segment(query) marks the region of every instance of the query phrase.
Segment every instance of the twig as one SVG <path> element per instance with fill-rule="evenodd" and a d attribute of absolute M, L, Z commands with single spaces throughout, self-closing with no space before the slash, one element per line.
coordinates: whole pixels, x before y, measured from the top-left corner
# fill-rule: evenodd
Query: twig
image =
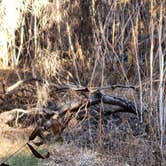
<path fill-rule="evenodd" d="M 99 87 L 95 89 L 99 90 L 112 89 L 118 88 L 129 89 L 134 89 L 135 91 L 135 86 L 129 85 L 108 85 L 110 86 Z"/>
<path fill-rule="evenodd" d="M 25 83 L 27 83 L 33 81 L 43 82 L 45 80 L 38 78 L 31 78 L 29 79 L 21 80 L 17 82 L 11 86 L 7 88 L 5 88 L 5 92 L 6 94 L 9 93 L 20 86 L 21 85 Z"/>
<path fill-rule="evenodd" d="M 56 88 L 56 91 L 61 91 L 68 90 L 79 91 L 88 92 L 92 93 L 99 90 L 112 89 L 118 88 L 133 89 L 135 90 L 135 87 L 130 85 L 112 85 L 100 87 L 88 87 L 73 85 L 71 84 L 63 86 L 60 86 L 56 84 L 50 82 L 50 84 L 48 81 L 48 85 Z M 47 82 L 43 79 L 39 78 L 31 78 L 29 79 L 21 80 L 17 82 L 11 86 L 6 88 L 3 84 L 3 92 L 4 90 L 5 94 L 7 94 L 11 92 L 23 84 L 28 83 L 34 81 L 45 83 Z"/>

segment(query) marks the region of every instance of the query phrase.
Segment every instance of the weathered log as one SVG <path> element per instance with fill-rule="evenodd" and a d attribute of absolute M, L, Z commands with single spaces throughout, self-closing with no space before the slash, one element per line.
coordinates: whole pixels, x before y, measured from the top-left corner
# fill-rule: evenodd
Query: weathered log
<path fill-rule="evenodd" d="M 55 87 L 56 94 L 60 93 L 64 91 L 70 90 L 78 92 L 80 94 L 78 98 L 74 99 L 65 104 L 59 103 L 55 100 L 55 108 L 53 107 L 49 108 L 49 103 L 48 106 L 42 108 L 39 114 L 44 114 L 44 123 L 41 125 L 46 126 L 46 128 L 49 128 L 54 125 L 56 121 L 60 122 L 62 127 L 61 131 L 66 128 L 66 127 L 70 121 L 73 117 L 77 117 L 78 114 L 82 116 L 77 120 L 85 119 L 83 118 L 86 117 L 86 113 L 88 113 L 84 110 L 91 111 L 91 110 L 92 105 L 96 107 L 96 105 L 100 108 L 102 104 L 102 112 L 103 116 L 108 116 L 111 114 L 118 112 L 124 112 L 131 113 L 137 115 L 139 115 L 140 110 L 138 109 L 138 105 L 134 102 L 126 99 L 122 97 L 119 97 L 108 94 L 101 92 L 102 90 L 112 88 L 130 88 L 134 89 L 134 87 L 132 86 L 115 85 L 103 87 L 86 87 L 74 85 L 68 85 L 62 86 L 47 82 L 48 86 Z M 23 84 L 27 83 L 31 83 L 32 81 L 36 81 L 44 84 L 46 81 L 42 79 L 38 78 L 33 78 L 25 80 L 21 80 L 17 82 L 13 85 L 9 87 L 5 88 L 5 94 L 2 95 L 7 95 L 10 93 L 17 93 L 17 91 L 13 91 Z M 35 111 L 18 110 L 14 110 L 9 113 L 11 114 L 15 117 L 20 112 L 27 114 L 31 114 Z M 96 115 L 95 116 L 93 112 L 93 116 L 97 117 L 99 114 L 99 110 L 101 109 L 96 109 L 95 113 Z M 47 120 L 49 120 L 49 127 L 47 121 Z"/>
<path fill-rule="evenodd" d="M 82 109 L 86 107 L 89 107 L 94 105 L 99 104 L 102 102 L 105 104 L 109 104 L 111 106 L 110 109 L 110 115 L 111 113 L 120 112 L 126 112 L 130 113 L 137 114 L 137 107 L 135 103 L 131 101 L 128 101 L 128 100 L 121 97 L 112 96 L 107 94 L 104 94 L 100 92 L 98 92 L 93 94 L 88 98 L 88 99 L 71 101 L 71 102 L 64 105 L 59 111 L 59 115 L 60 117 L 64 116 L 67 111 L 74 112 L 78 111 L 79 108 L 82 107 Z M 108 114 L 108 109 L 107 112 Z"/>

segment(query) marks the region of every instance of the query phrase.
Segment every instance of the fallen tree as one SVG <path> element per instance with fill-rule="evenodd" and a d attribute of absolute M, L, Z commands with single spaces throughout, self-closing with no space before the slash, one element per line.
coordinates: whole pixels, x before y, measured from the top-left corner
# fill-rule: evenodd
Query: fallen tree
<path fill-rule="evenodd" d="M 34 82 L 37 82 L 42 85 L 46 84 L 55 91 L 56 95 L 59 96 L 64 90 L 67 94 L 70 91 L 74 91 L 77 95 L 73 97 L 71 95 L 70 101 L 64 102 L 66 101 L 61 102 L 60 100 L 54 100 L 51 106 L 50 105 L 49 100 L 47 105 L 44 105 L 39 108 L 35 107 L 27 108 L 14 108 L 8 111 L 6 111 L 0 114 L 0 118 L 1 122 L 12 125 L 17 124 L 21 122 L 25 122 L 25 117 L 35 119 L 35 128 L 32 133 L 29 137 L 29 141 L 23 146 L 28 146 L 34 155 L 38 158 L 46 159 L 49 155 L 44 156 L 39 153 L 32 145 L 40 146 L 50 140 L 50 135 L 58 138 L 56 139 L 62 138 L 61 136 L 64 130 L 69 128 L 74 119 L 74 125 L 76 126 L 84 121 L 89 115 L 93 117 L 96 121 L 100 121 L 99 116 L 104 121 L 108 117 L 113 114 L 118 113 L 126 113 L 133 114 L 134 116 L 139 118 L 139 116 L 141 113 L 139 107 L 136 103 L 125 98 L 116 96 L 103 92 L 103 90 L 108 89 L 123 88 L 127 88 L 136 89 L 132 86 L 114 85 L 102 87 L 87 87 L 72 85 L 57 85 L 53 83 L 47 82 L 40 78 L 29 78 L 31 79 L 21 80 L 10 86 L 3 84 L 2 85 L 1 105 L 3 105 L 3 101 L 6 102 L 8 98 L 10 98 L 13 93 L 15 95 L 24 89 L 33 93 L 36 91 L 28 89 L 23 86 L 27 84 L 32 84 L 32 86 L 28 86 L 28 88 L 34 88 Z M 40 141 L 36 141 L 36 137 L 39 137 Z M 146 109 L 140 109 L 144 111 Z M 23 98 L 22 96 L 19 97 Z M 34 94 L 31 95 L 34 96 Z"/>
<path fill-rule="evenodd" d="M 41 110 L 36 113 L 44 116 L 40 116 L 40 120 L 37 121 L 40 122 L 40 128 L 41 126 L 47 129 L 52 128 L 52 125 L 54 129 L 55 128 L 54 124 L 57 120 L 61 127 L 61 131 L 64 130 L 72 118 L 74 117 L 79 121 L 83 120 L 86 116 L 87 115 L 87 111 L 86 110 L 90 111 L 92 110 L 87 108 L 89 108 L 98 105 L 101 109 L 96 109 L 94 116 L 98 115 L 100 110 L 102 109 L 102 111 L 103 116 L 108 116 L 114 113 L 119 112 L 124 112 L 134 114 L 138 116 L 138 118 L 140 114 L 140 110 L 137 104 L 122 97 L 120 97 L 114 96 L 103 92 L 101 91 L 105 89 L 126 88 L 130 88 L 135 89 L 135 87 L 131 86 L 118 85 L 114 85 L 103 87 L 87 87 L 72 85 L 57 85 L 53 83 L 50 83 L 40 78 L 29 78 L 31 79 L 21 80 L 19 81 L 9 87 L 8 87 L 4 84 L 2 84 L 3 94 L 3 98 L 1 95 L 1 99 L 5 101 L 5 97 L 12 94 L 13 93 L 17 93 L 17 90 L 19 90 L 20 86 L 34 82 L 38 82 L 42 84 L 46 84 L 50 86 L 50 87 L 54 87 L 54 89 L 57 93 L 61 93 L 62 91 L 66 91 L 71 90 L 77 92 L 75 93 L 79 93 L 79 97 L 72 99 L 68 102 L 64 103 L 59 103 L 56 100 L 55 103 L 56 103 L 54 107 L 49 108 L 49 105 L 45 107 L 40 108 L 40 109 Z M 12 116 L 12 120 L 16 120 L 16 118 L 18 122 L 18 118 L 23 116 L 23 114 L 30 114 L 34 113 L 35 110 L 39 110 L 36 108 L 29 108 L 31 109 L 21 111 L 20 109 L 15 109 L 4 114 L 8 114 L 7 119 L 8 118 L 10 113 Z M 19 113 L 21 113 L 21 116 L 19 116 Z M 21 88 L 24 89 L 24 87 Z M 2 117 L 5 118 L 4 116 Z M 5 122 L 7 121 L 6 119 Z"/>

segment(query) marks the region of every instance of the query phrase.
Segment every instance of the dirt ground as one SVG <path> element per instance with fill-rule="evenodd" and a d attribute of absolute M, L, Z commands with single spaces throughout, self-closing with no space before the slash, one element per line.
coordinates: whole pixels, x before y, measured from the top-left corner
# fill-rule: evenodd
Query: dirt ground
<path fill-rule="evenodd" d="M 51 154 L 49 158 L 42 161 L 40 159 L 37 165 L 35 164 L 34 166 L 40 165 L 47 166 L 80 166 L 84 165 L 99 166 L 99 165 L 106 166 L 122 166 L 126 163 L 120 163 L 117 159 L 116 161 L 116 156 L 104 155 L 100 153 L 92 151 L 93 150 L 88 149 L 84 149 L 80 148 L 73 144 L 69 144 L 65 142 L 55 142 L 57 143 L 44 145 L 42 148 L 46 148 L 50 153 Z M 19 154 L 21 154 L 34 157 L 25 144 L 27 143 L 29 136 L 31 133 L 33 129 L 31 128 L 12 128 L 7 125 L 1 123 L 0 128 L 1 128 L 0 133 L 0 162 L 4 161 L 9 158 L 10 159 L 6 161 L 6 163 L 13 158 Z"/>
<path fill-rule="evenodd" d="M 7 125 L 3 124 L 1 124 L 0 127 L 0 158 L 4 158 L 11 155 L 12 154 L 18 150 L 24 145 L 25 145 L 31 132 L 32 132 L 32 128 L 25 128 L 27 129 L 19 128 L 12 128 Z"/>

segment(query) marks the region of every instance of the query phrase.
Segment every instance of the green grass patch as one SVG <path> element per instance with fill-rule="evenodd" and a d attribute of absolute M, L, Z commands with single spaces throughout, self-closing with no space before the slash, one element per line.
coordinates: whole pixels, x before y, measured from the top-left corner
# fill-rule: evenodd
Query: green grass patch
<path fill-rule="evenodd" d="M 18 154 L 20 155 L 17 155 L 8 160 L 9 165 L 13 166 L 17 166 L 15 165 L 20 166 L 35 166 L 39 165 L 39 164 L 41 161 L 41 159 L 38 159 L 31 155 L 22 154 Z"/>
<path fill-rule="evenodd" d="M 37 166 L 42 164 L 43 160 L 44 159 L 39 159 L 34 156 L 33 154 L 29 153 L 20 153 L 18 154 L 17 154 L 9 159 L 7 163 L 11 166 Z M 46 153 L 46 149 L 40 149 L 39 152 L 40 154 L 44 154 Z"/>

